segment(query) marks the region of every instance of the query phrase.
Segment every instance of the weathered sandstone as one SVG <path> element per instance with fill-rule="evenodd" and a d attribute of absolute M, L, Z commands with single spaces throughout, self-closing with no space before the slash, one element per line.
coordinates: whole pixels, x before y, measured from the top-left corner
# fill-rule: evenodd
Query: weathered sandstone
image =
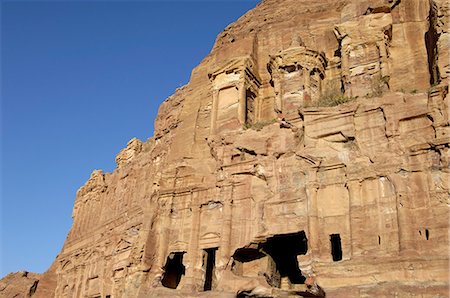
<path fill-rule="evenodd" d="M 116 158 L 117 168 L 113 173 L 94 171 L 85 185 L 78 190 L 73 213 L 73 224 L 62 250 L 47 273 L 42 276 L 33 297 L 234 297 L 294 297 L 302 296 L 353 297 L 449 297 L 449 143 L 450 139 L 448 86 L 450 36 L 448 30 L 449 3 L 443 0 L 397 0 L 349 1 L 265 0 L 223 31 L 218 37 L 211 53 L 194 69 L 189 83 L 178 90 L 161 105 L 155 124 L 155 136 L 144 143 L 134 138 Z"/>
<path fill-rule="evenodd" d="M 24 271 L 22 272 L 10 273 L 1 280 L 0 281 L 0 294 L 4 297 L 29 297 L 33 296 L 36 290 L 39 280 L 40 276 L 41 275 Z"/>

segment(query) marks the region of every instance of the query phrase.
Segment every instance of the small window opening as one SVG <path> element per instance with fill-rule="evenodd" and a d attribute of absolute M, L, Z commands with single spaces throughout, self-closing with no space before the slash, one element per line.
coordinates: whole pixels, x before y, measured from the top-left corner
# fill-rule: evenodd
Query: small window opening
<path fill-rule="evenodd" d="M 180 282 L 182 277 L 185 273 L 185 267 L 182 261 L 184 252 L 175 252 L 177 253 L 172 253 L 168 256 L 165 267 L 164 266 L 165 272 L 162 281 L 161 281 L 163 286 L 168 288 L 175 289 L 177 288 Z"/>
<path fill-rule="evenodd" d="M 429 240 L 429 230 L 427 229 L 425 229 L 425 232 L 426 240 Z"/>
<path fill-rule="evenodd" d="M 106 295 L 105 298 L 111 298 L 111 295 Z"/>
<path fill-rule="evenodd" d="M 330 235 L 331 247 L 331 252 L 333 261 L 338 261 L 342 260 L 342 250 L 340 234 L 332 234 Z"/>
<path fill-rule="evenodd" d="M 204 250 L 203 265 L 205 269 L 205 276 L 204 291 L 208 291 L 212 290 L 213 286 L 214 276 L 215 266 L 216 252 L 218 248 L 210 248 Z"/>
<path fill-rule="evenodd" d="M 381 238 L 382 237 L 378 236 L 378 244 L 381 245 Z"/>

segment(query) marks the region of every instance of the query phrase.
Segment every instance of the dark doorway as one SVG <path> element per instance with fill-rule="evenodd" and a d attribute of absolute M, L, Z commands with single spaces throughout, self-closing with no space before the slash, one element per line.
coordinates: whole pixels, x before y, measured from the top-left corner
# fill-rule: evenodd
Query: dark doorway
<path fill-rule="evenodd" d="M 216 254 L 217 248 L 210 248 L 204 250 L 203 261 L 203 266 L 205 270 L 205 276 L 204 291 L 208 291 L 212 290 L 213 283 L 214 277 L 215 264 Z"/>
<path fill-rule="evenodd" d="M 267 239 L 267 242 L 262 245 L 262 250 L 271 256 L 276 265 L 276 269 L 279 273 L 281 277 L 288 277 L 292 284 L 304 284 L 305 280 L 298 265 L 297 256 L 306 253 L 308 249 L 307 239 L 304 231 L 296 233 L 277 235 Z M 272 286 L 280 287 L 279 283 Z"/>
<path fill-rule="evenodd" d="M 340 234 L 332 234 L 330 235 L 331 247 L 331 252 L 333 261 L 338 261 L 342 260 L 342 250 Z"/>
<path fill-rule="evenodd" d="M 176 289 L 182 277 L 185 273 L 185 267 L 182 262 L 184 252 L 176 252 L 170 254 L 167 259 L 165 267 L 164 266 L 165 272 L 162 281 L 162 286 L 169 288 Z"/>

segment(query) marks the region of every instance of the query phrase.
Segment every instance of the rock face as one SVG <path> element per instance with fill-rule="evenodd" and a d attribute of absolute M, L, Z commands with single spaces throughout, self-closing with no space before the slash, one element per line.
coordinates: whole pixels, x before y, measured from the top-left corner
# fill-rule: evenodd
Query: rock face
<path fill-rule="evenodd" d="M 0 281 L 0 291 L 1 297 L 15 297 L 19 298 L 32 297 L 36 291 L 40 276 L 39 274 L 31 273 L 25 271 L 23 272 L 18 272 L 9 274 Z"/>
<path fill-rule="evenodd" d="M 449 3 L 444 0 L 375 0 L 371 1 L 329 0 L 266 0 L 221 32 L 212 51 L 192 73 L 191 80 L 161 105 L 155 125 L 155 136 L 144 143 L 135 139 L 116 157 L 117 169 L 112 173 L 94 171 L 87 182 L 77 193 L 73 214 L 73 225 L 61 252 L 50 269 L 41 278 L 34 297 L 288 297 L 300 296 L 355 297 L 447 297 L 449 293 L 449 142 L 450 138 L 448 85 L 450 36 L 448 30 Z"/>

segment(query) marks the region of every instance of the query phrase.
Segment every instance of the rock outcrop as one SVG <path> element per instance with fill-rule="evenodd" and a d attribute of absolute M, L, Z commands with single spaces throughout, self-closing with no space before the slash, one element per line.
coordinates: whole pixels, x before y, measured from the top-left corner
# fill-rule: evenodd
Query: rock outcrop
<path fill-rule="evenodd" d="M 40 276 L 41 275 L 24 271 L 22 272 L 10 273 L 1 280 L 0 281 L 0 293 L 2 297 L 32 297 L 36 291 Z"/>
<path fill-rule="evenodd" d="M 448 86 L 449 62 L 448 2 L 443 0 L 316 0 L 265 0 L 218 35 L 213 51 L 193 71 L 189 82 L 161 105 L 155 124 L 155 136 L 144 143 L 134 138 L 116 158 L 117 168 L 113 173 L 93 172 L 89 180 L 77 193 L 73 214 L 73 224 L 62 250 L 49 270 L 42 278 L 33 297 L 196 297 L 292 297 L 296 296 L 337 297 L 447 297 L 449 293 L 449 143 L 450 139 Z"/>

